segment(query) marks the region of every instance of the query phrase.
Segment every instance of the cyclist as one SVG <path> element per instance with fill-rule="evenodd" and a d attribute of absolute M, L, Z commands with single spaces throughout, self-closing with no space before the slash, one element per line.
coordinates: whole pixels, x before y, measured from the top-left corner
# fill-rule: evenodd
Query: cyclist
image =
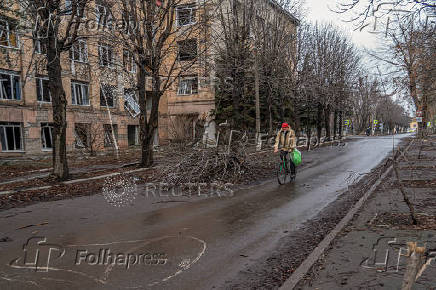
<path fill-rule="evenodd" d="M 289 152 L 292 152 L 296 147 L 296 139 L 294 130 L 291 129 L 288 123 L 282 123 L 282 126 L 276 137 L 274 148 L 274 153 L 278 152 L 280 146 L 280 156 L 281 160 L 286 157 L 286 164 L 290 164 L 291 170 L 291 178 L 295 178 L 296 172 L 294 163 L 289 161 Z M 285 169 L 289 172 L 289 168 Z"/>

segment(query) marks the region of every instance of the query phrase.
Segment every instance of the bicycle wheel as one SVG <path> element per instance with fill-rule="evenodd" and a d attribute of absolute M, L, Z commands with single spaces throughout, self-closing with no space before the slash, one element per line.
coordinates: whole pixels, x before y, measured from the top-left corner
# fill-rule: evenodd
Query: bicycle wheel
<path fill-rule="evenodd" d="M 296 177 L 297 169 L 295 165 L 291 160 L 290 162 L 290 168 L 291 166 L 290 173 L 290 182 L 295 181 Z M 291 173 L 294 172 L 294 175 Z"/>
<path fill-rule="evenodd" d="M 286 183 L 287 175 L 286 169 L 283 162 L 281 162 L 278 164 L 277 175 L 277 179 L 279 184 L 282 185 Z"/>

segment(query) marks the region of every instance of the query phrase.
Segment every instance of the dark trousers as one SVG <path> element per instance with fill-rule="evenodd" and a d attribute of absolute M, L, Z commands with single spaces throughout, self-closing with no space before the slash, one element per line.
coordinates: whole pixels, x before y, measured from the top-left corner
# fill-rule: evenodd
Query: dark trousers
<path fill-rule="evenodd" d="M 290 160 L 290 156 L 288 151 L 280 151 L 280 157 L 283 162 L 283 158 L 286 158 L 286 163 L 288 167 L 287 169 L 288 171 L 290 166 L 290 168 L 291 174 L 294 175 L 296 174 L 296 168 L 294 163 Z"/>

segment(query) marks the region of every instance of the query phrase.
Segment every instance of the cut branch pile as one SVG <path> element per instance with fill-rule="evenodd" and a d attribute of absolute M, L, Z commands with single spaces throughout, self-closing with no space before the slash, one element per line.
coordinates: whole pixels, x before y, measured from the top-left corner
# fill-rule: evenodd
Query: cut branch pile
<path fill-rule="evenodd" d="M 232 142 L 230 148 L 226 148 L 225 152 L 218 151 L 217 148 L 196 150 L 189 153 L 174 165 L 170 165 L 162 169 L 160 173 L 154 178 L 160 181 L 173 185 L 180 185 L 192 183 L 236 183 L 241 180 L 242 176 L 250 171 L 247 163 L 246 144 L 246 138 L 244 136 Z"/>
<path fill-rule="evenodd" d="M 236 182 L 246 169 L 245 164 L 245 157 L 242 155 L 231 153 L 232 154 L 219 153 L 215 150 L 200 150 L 189 154 L 174 166 L 169 166 L 162 170 L 160 181 L 174 185 L 192 183 L 234 182 Z"/>

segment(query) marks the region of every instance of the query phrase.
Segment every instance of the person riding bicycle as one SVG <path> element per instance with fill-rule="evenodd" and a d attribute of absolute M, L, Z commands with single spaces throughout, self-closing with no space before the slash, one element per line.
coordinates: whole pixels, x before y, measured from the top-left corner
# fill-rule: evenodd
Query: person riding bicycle
<path fill-rule="evenodd" d="M 278 152 L 280 146 L 280 156 L 281 160 L 286 157 L 286 164 L 290 164 L 292 177 L 295 177 L 296 169 L 295 171 L 295 166 L 293 162 L 289 162 L 289 155 L 288 153 L 293 151 L 296 147 L 296 138 L 294 130 L 291 129 L 288 123 L 282 123 L 282 126 L 276 137 L 274 148 L 274 153 Z M 289 168 L 286 169 L 289 170 Z"/>

